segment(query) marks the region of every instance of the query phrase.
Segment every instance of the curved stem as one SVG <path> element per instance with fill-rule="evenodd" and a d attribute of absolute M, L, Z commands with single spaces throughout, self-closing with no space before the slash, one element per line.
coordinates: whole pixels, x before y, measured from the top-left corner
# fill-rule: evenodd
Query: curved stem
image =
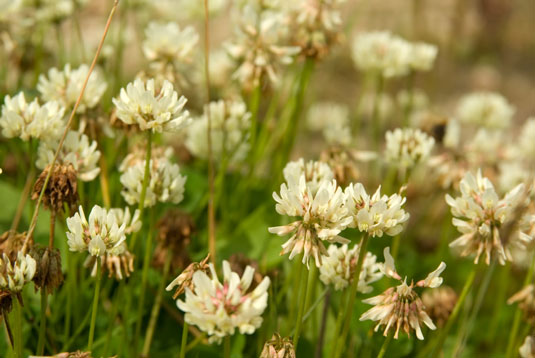
<path fill-rule="evenodd" d="M 94 338 L 94 334 L 95 328 L 96 318 L 98 310 L 98 304 L 100 292 L 101 280 L 101 265 L 100 258 L 97 258 L 97 263 L 96 284 L 93 301 L 91 318 L 89 335 L 88 342 L 88 346 L 87 351 L 91 351 Z"/>
<path fill-rule="evenodd" d="M 377 358 L 384 358 L 389 345 L 392 339 L 393 335 L 389 334 L 388 334 L 382 345 L 378 355 L 377 354 Z"/>
<path fill-rule="evenodd" d="M 188 327 L 188 323 L 187 323 L 184 318 L 184 323 L 183 327 L 180 352 L 179 358 L 185 358 L 185 356 L 187 348 Z"/>

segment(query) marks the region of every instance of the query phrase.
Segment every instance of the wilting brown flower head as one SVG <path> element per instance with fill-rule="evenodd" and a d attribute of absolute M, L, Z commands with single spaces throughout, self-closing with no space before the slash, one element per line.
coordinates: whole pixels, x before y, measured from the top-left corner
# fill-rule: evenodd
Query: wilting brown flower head
<path fill-rule="evenodd" d="M 64 278 L 63 276 L 61 262 L 61 256 L 58 249 L 40 246 L 41 245 L 37 245 L 31 250 L 30 255 L 37 261 L 37 268 L 33 279 L 36 289 L 45 289 L 50 294 L 63 283 Z"/>
<path fill-rule="evenodd" d="M 266 342 L 261 353 L 260 358 L 295 358 L 296 356 L 295 350 L 292 341 L 289 337 L 281 337 L 279 333 L 274 333 L 271 339 Z"/>
<path fill-rule="evenodd" d="M 535 285 L 530 284 L 515 294 L 508 300 L 508 304 L 518 303 L 519 309 L 523 311 L 525 319 L 529 324 L 534 325 L 535 323 Z"/>
<path fill-rule="evenodd" d="M 157 224 L 158 234 L 157 238 L 158 242 L 154 254 L 153 265 L 157 267 L 163 267 L 168 254 L 172 254 L 172 259 L 171 263 L 174 270 L 183 268 L 190 264 L 191 262 L 187 249 L 191 241 L 191 237 L 195 230 L 195 226 L 192 216 L 177 209 L 166 211 L 166 213 Z"/>
<path fill-rule="evenodd" d="M 441 328 L 447 321 L 456 304 L 458 297 L 455 291 L 450 287 L 445 286 L 432 290 L 425 291 L 422 296 L 422 300 L 426 311 L 432 320 Z"/>
<path fill-rule="evenodd" d="M 193 292 L 194 290 L 193 281 L 192 283 L 193 274 L 197 271 L 204 271 L 207 275 L 210 271 L 208 262 L 210 257 L 209 253 L 208 256 L 200 262 L 193 262 L 177 277 L 166 287 L 166 291 L 171 291 L 175 286 L 179 286 L 178 287 L 173 295 L 173 299 L 175 299 L 184 292 L 186 287 L 189 287 Z"/>
<path fill-rule="evenodd" d="M 24 241 L 27 233 L 25 232 L 21 233 L 11 230 L 9 230 L 0 235 L 0 256 L 4 253 L 8 256 L 11 261 L 15 261 L 17 257 L 18 252 L 21 251 L 24 245 Z M 28 244 L 28 248 L 31 248 L 33 245 L 33 237 L 31 237 Z"/>
<path fill-rule="evenodd" d="M 134 270 L 134 255 L 127 250 L 119 255 L 114 255 L 107 253 L 104 255 L 100 256 L 102 268 L 108 270 L 108 278 L 113 276 L 118 280 L 123 280 L 123 272 L 126 277 L 130 277 L 130 275 Z M 91 275 L 95 276 L 97 272 L 97 256 L 88 256 L 84 264 L 85 267 L 92 268 Z"/>
<path fill-rule="evenodd" d="M 78 200 L 79 199 L 77 189 L 77 173 L 72 164 L 55 164 L 43 197 L 43 203 L 44 207 L 56 213 L 62 211 L 64 208 L 65 203 L 71 212 L 76 211 Z M 50 169 L 50 165 L 48 165 L 39 176 L 34 186 L 32 197 L 33 200 L 37 200 L 44 185 L 47 176 Z"/>

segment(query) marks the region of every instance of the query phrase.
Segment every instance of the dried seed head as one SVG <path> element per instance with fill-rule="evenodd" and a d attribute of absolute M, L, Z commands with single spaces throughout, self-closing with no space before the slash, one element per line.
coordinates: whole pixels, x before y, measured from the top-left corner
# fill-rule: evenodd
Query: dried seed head
<path fill-rule="evenodd" d="M 520 310 L 523 311 L 526 321 L 531 325 L 535 324 L 535 285 L 530 284 L 515 294 L 508 300 L 508 304 L 517 303 Z"/>
<path fill-rule="evenodd" d="M 77 183 L 77 173 L 72 164 L 55 164 L 43 197 L 43 205 L 48 209 L 57 213 L 63 211 L 65 203 L 72 213 L 76 210 L 78 200 Z M 38 178 L 34 186 L 32 197 L 33 201 L 38 199 L 51 166 L 48 164 Z"/>
<path fill-rule="evenodd" d="M 425 291 L 422 296 L 422 300 L 426 311 L 434 323 L 435 321 L 439 327 L 442 327 L 447 321 L 458 299 L 456 292 L 451 288 L 446 286 L 431 290 Z"/>
<path fill-rule="evenodd" d="M 193 262 L 177 277 L 166 287 L 166 291 L 171 291 L 175 286 L 179 286 L 178 287 L 173 295 L 173 299 L 175 299 L 184 292 L 186 287 L 189 287 L 194 292 L 194 285 L 192 281 L 194 273 L 198 271 L 201 271 L 207 274 L 210 272 L 210 267 L 208 263 L 210 256 L 209 254 L 207 257 L 200 262 Z"/>
<path fill-rule="evenodd" d="M 157 238 L 158 242 L 154 253 L 153 264 L 156 267 L 163 267 L 167 254 L 172 254 L 171 264 L 173 269 L 182 269 L 191 263 L 187 248 L 191 241 L 191 236 L 196 230 L 193 218 L 188 214 L 176 209 L 167 211 L 157 224 L 158 234 Z"/>
<path fill-rule="evenodd" d="M 64 279 L 61 263 L 61 256 L 59 250 L 57 249 L 36 245 L 29 254 L 37 261 L 37 267 L 35 275 L 33 279 L 36 289 L 45 289 L 50 294 L 62 284 Z"/>
<path fill-rule="evenodd" d="M 289 337 L 281 337 L 279 333 L 274 333 L 271 339 L 266 342 L 261 353 L 260 358 L 295 358 L 296 356 L 295 350 L 292 341 Z"/>
<path fill-rule="evenodd" d="M 18 252 L 21 251 L 24 244 L 24 242 L 27 232 L 19 233 L 13 230 L 9 230 L 0 235 L 0 254 L 6 254 L 10 259 L 12 261 L 16 260 Z M 33 237 L 30 237 L 27 247 L 30 249 L 33 247 Z"/>

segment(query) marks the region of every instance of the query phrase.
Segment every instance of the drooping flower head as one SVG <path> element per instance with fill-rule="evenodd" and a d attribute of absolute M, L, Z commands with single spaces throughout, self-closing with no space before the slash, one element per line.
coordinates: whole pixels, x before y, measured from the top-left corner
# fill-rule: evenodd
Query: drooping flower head
<path fill-rule="evenodd" d="M 459 248 L 461 256 L 474 255 L 476 265 L 481 255 L 485 253 L 486 263 L 490 264 L 491 258 L 495 258 L 503 265 L 506 260 L 512 260 L 506 240 L 510 242 L 509 237 L 500 238 L 500 229 L 505 222 L 514 219 L 515 210 L 522 198 L 524 191 L 524 185 L 520 184 L 507 193 L 504 197 L 500 199 L 489 179 L 482 176 L 480 169 L 475 177 L 470 171 L 465 176 L 460 183 L 461 196 L 454 198 L 446 193 L 446 202 L 451 208 L 453 219 L 453 224 L 463 234 L 449 245 L 453 248 Z M 521 237 L 525 240 L 532 241 L 533 237 Z"/>
<path fill-rule="evenodd" d="M 19 137 L 21 140 L 27 141 L 32 138 L 37 139 L 52 139 L 56 138 L 61 134 L 65 127 L 64 114 L 65 109 L 57 101 L 50 101 L 40 106 L 38 99 L 28 103 L 22 91 L 14 97 L 6 96 L 2 108 L 2 114 L 0 118 L 0 126 L 2 129 L 2 135 L 7 138 Z"/>
<path fill-rule="evenodd" d="M 354 245 L 352 249 L 348 250 L 348 245 L 345 244 L 341 246 L 330 245 L 328 249 L 328 256 L 323 256 L 319 279 L 326 285 L 332 284 L 335 290 L 340 290 L 344 289 L 350 285 L 353 279 L 358 259 L 359 245 Z M 382 264 L 377 262 L 377 257 L 369 252 L 367 252 L 363 262 L 359 278 L 358 291 L 362 293 L 368 293 L 372 291 L 370 284 L 378 280 L 383 277 L 382 268 Z"/>
<path fill-rule="evenodd" d="M 183 95 L 179 98 L 170 81 L 164 80 L 161 88 L 156 88 L 155 82 L 152 78 L 145 83 L 140 79 L 136 79 L 135 81 L 128 84 L 126 88 L 122 88 L 119 97 L 112 100 L 117 108 L 117 117 L 127 124 L 137 124 L 141 130 L 151 130 L 154 132 L 159 132 L 168 131 L 175 132 L 181 129 L 190 123 L 191 119 L 189 113 L 184 107 L 187 101 Z"/>
<path fill-rule="evenodd" d="M 398 234 L 403 230 L 403 225 L 409 218 L 409 214 L 401 207 L 407 199 L 398 194 L 389 195 L 381 195 L 379 187 L 375 193 L 371 196 L 367 194 L 364 186 L 360 183 L 352 184 L 345 189 L 346 199 L 346 206 L 351 216 L 351 220 L 350 227 L 358 228 L 360 232 L 365 232 L 373 237 L 377 236 L 382 237 L 384 233 L 392 237 Z"/>
<path fill-rule="evenodd" d="M 422 340 L 424 339 L 420 324 L 424 324 L 434 331 L 436 327 L 427 313 L 426 313 L 424 304 L 415 290 L 416 287 L 425 287 L 434 288 L 438 287 L 442 284 L 443 280 L 440 275 L 446 267 L 445 263 L 441 262 L 438 268 L 432 272 L 423 280 L 421 280 L 416 283 L 412 282 L 408 286 L 406 277 L 402 280 L 400 276 L 396 271 L 394 264 L 394 260 L 390 254 L 388 246 L 384 251 L 385 260 L 384 271 L 385 275 L 401 282 L 398 286 L 389 288 L 380 295 L 363 300 L 363 302 L 375 306 L 360 316 L 360 320 L 370 320 L 378 322 L 374 331 L 378 331 L 381 326 L 385 326 L 383 335 L 387 336 L 390 329 L 395 329 L 394 338 L 397 339 L 401 328 L 410 338 L 411 330 L 415 331 L 417 338 Z"/>
<path fill-rule="evenodd" d="M 193 289 L 186 287 L 185 292 L 185 300 L 177 300 L 177 307 L 185 313 L 185 321 L 189 324 L 195 325 L 209 336 L 209 342 L 220 342 L 222 338 L 234 334 L 237 328 L 241 334 L 253 334 L 256 329 L 260 327 L 263 320 L 261 316 L 267 306 L 268 294 L 267 290 L 270 284 L 270 277 L 265 277 L 260 284 L 252 290 L 250 289 L 254 273 L 254 268 L 247 266 L 242 277 L 232 271 L 228 262 L 223 260 L 223 282 L 220 282 L 215 271 L 213 264 L 209 264 L 210 274 L 200 271 L 195 272 L 192 279 Z"/>

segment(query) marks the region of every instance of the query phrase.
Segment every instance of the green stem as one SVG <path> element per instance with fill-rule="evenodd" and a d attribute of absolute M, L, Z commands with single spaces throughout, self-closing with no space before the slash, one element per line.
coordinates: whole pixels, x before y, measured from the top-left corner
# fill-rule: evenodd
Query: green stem
<path fill-rule="evenodd" d="M 231 336 L 226 336 L 224 339 L 224 358 L 230 358 L 231 347 L 231 343 L 230 338 L 231 340 Z"/>
<path fill-rule="evenodd" d="M 15 358 L 23 358 L 22 353 L 23 340 L 22 331 L 22 308 L 20 303 L 18 299 L 14 297 L 13 302 L 13 319 L 11 320 L 13 323 L 12 328 L 13 326 L 14 354 Z"/>
<path fill-rule="evenodd" d="M 315 358 L 321 358 L 323 354 L 323 348 L 325 336 L 325 330 L 327 325 L 327 321 L 330 301 L 331 293 L 330 288 L 328 288 L 326 293 L 322 312 L 320 328 L 317 341 L 315 353 Z"/>
<path fill-rule="evenodd" d="M 339 339 L 338 339 L 340 331 L 341 330 L 344 318 L 344 312 L 345 312 L 344 308 L 347 304 L 347 300 L 350 298 L 346 296 L 350 295 L 349 294 L 348 290 L 346 290 L 341 292 L 341 295 L 340 304 L 335 324 L 335 328 L 333 336 L 334 338 L 334 344 L 331 349 L 331 356 L 335 356 L 336 352 L 338 348 Z"/>
<path fill-rule="evenodd" d="M 512 328 L 509 335 L 506 353 L 505 358 L 513 358 L 516 346 L 518 333 L 522 317 L 522 312 L 517 305 L 515 312 Z M 524 282 L 524 287 L 530 283 L 533 279 L 535 268 L 535 254 L 532 254 L 531 264 L 526 275 Z"/>
<path fill-rule="evenodd" d="M 369 240 L 369 235 L 365 233 L 359 245 L 359 250 L 357 263 L 353 277 L 349 293 L 349 298 L 347 302 L 347 306 L 345 310 L 345 318 L 343 328 L 341 332 L 340 338 L 340 342 L 344 342 L 348 334 L 353 312 L 354 305 L 357 294 L 358 285 L 363 264 L 366 254 L 367 245 Z M 338 358 L 343 351 L 342 344 L 338 343 L 337 346 L 334 357 Z"/>
<path fill-rule="evenodd" d="M 40 324 L 38 340 L 37 351 L 37 356 L 41 356 L 44 354 L 46 323 L 47 298 L 46 287 L 41 287 L 40 293 L 41 299 Z"/>
<path fill-rule="evenodd" d="M 151 343 L 157 322 L 162 300 L 163 294 L 169 271 L 172 258 L 172 254 L 169 252 L 167 252 L 161 280 L 157 293 L 151 314 L 150 320 L 148 326 L 142 351 L 142 357 L 148 357 L 149 352 Z"/>
<path fill-rule="evenodd" d="M 388 334 L 382 345 L 378 355 L 377 354 L 377 358 L 381 358 L 385 357 L 386 352 L 391 341 L 393 336 L 392 334 Z"/>
<path fill-rule="evenodd" d="M 411 115 L 413 111 L 414 101 L 414 82 L 415 72 L 411 70 L 408 75 L 407 78 L 407 88 L 408 100 L 405 106 L 404 111 L 403 127 L 405 127 L 409 126 L 410 118 Z"/>
<path fill-rule="evenodd" d="M 380 107 L 381 99 L 384 87 L 384 78 L 382 74 L 383 73 L 379 73 L 376 80 L 376 90 L 374 98 L 373 105 L 371 121 L 371 128 L 373 129 L 373 133 L 372 137 L 374 141 L 375 148 L 378 148 L 380 142 L 382 129 Z"/>
<path fill-rule="evenodd" d="M 259 83 L 255 88 L 251 95 L 249 106 L 249 111 L 251 114 L 250 139 L 250 147 L 251 145 L 250 156 L 254 156 L 255 151 L 254 150 L 256 142 L 258 123 L 258 111 L 260 102 L 261 92 L 261 84 Z"/>
<path fill-rule="evenodd" d="M 152 137 L 152 132 L 150 129 L 147 133 L 147 143 L 145 163 L 145 167 L 143 181 L 138 206 L 138 210 L 140 211 L 140 215 L 141 221 L 143 218 L 144 206 L 147 188 L 149 182 L 150 176 L 150 163 L 151 159 Z M 139 231 L 132 233 L 132 238 L 130 244 L 130 251 L 134 252 L 137 238 Z"/>
<path fill-rule="evenodd" d="M 96 318 L 98 310 L 98 304 L 100 292 L 101 280 L 101 265 L 100 258 L 97 258 L 97 263 L 96 284 L 93 301 L 91 318 L 89 335 L 88 342 L 88 346 L 87 351 L 91 351 L 94 338 L 94 334 L 95 328 Z"/>
<path fill-rule="evenodd" d="M 307 277 L 301 278 L 299 298 L 300 300 L 296 324 L 295 331 L 293 338 L 293 343 L 296 350 L 297 348 L 302 326 L 302 320 L 306 304 L 308 289 L 308 284 L 309 278 Z M 312 270 L 309 270 L 309 275 L 311 274 Z M 302 267 L 305 265 L 301 263 Z"/>
<path fill-rule="evenodd" d="M 188 323 L 184 320 L 181 343 L 180 352 L 180 358 L 185 358 L 186 351 L 187 347 L 188 327 Z"/>

